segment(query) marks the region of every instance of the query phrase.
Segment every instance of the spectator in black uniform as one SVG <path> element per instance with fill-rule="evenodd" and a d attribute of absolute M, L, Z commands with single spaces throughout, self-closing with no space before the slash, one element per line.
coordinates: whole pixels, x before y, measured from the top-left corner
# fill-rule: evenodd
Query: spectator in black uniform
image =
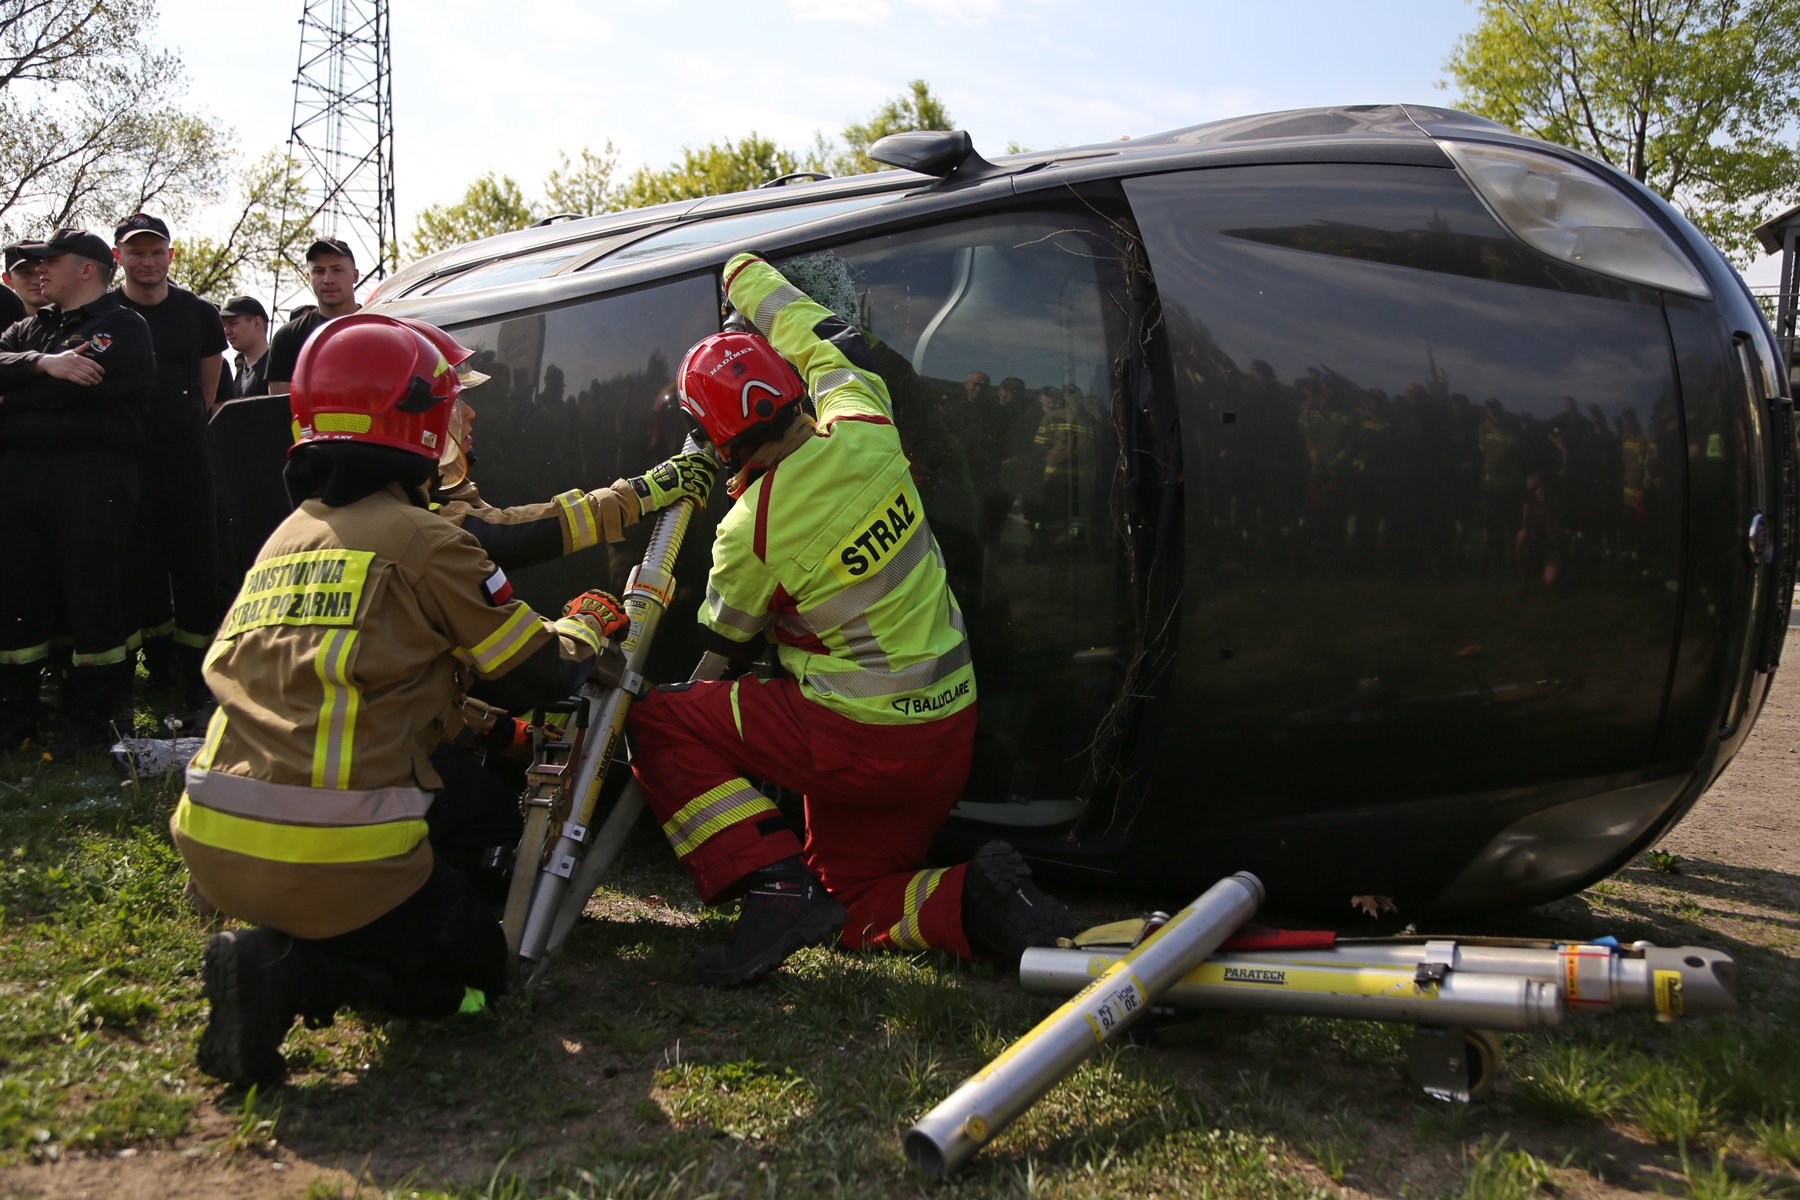
<path fill-rule="evenodd" d="M 86 231 L 62 228 L 44 243 L 25 246 L 25 256 L 44 262 L 44 308 L 0 334 L 0 431 L 0 561 L 7 563 L 7 585 L 0 588 L 0 748 L 14 749 L 38 735 L 38 681 L 47 656 L 57 593 L 65 597 L 75 649 L 63 705 L 64 733 L 50 751 L 53 758 L 106 748 L 116 720 L 129 733 L 132 670 L 127 646 L 135 624 L 126 609 L 121 577 L 138 498 L 138 462 L 143 443 L 146 406 L 157 370 L 146 322 L 107 290 L 116 266 L 106 241 Z"/>
<path fill-rule="evenodd" d="M 271 341 L 266 378 L 270 394 L 288 394 L 299 352 L 312 333 L 327 320 L 357 312 L 360 307 L 355 298 L 355 287 L 360 277 L 349 244 L 334 238 L 323 238 L 314 242 L 307 251 L 308 279 L 317 303 L 316 307 L 299 313 L 276 332 Z"/>
<path fill-rule="evenodd" d="M 260 302 L 250 296 L 240 295 L 229 298 L 221 310 L 226 339 L 236 353 L 233 376 L 235 398 L 269 395 L 267 384 L 269 357 L 268 314 Z"/>
<path fill-rule="evenodd" d="M 14 269 L 24 260 L 20 244 L 5 246 L 4 255 L 4 272 L 3 279 L 6 286 L 0 289 L 0 332 L 9 327 L 15 322 L 31 315 L 13 278 Z"/>
<path fill-rule="evenodd" d="M 167 282 L 173 255 L 168 228 L 160 219 L 138 212 L 115 229 L 115 253 L 125 272 L 119 298 L 149 325 L 158 368 L 145 431 L 146 453 L 140 475 L 141 497 L 129 571 L 152 689 L 168 692 L 183 711 L 191 713 L 206 701 L 200 663 L 219 621 L 214 500 L 211 469 L 204 438 L 206 420 L 215 398 L 227 343 L 218 310 L 190 292 Z"/>

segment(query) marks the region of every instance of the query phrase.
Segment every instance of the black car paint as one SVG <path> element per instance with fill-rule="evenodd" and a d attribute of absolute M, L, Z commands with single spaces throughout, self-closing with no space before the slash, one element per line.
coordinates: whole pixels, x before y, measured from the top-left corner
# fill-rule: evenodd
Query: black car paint
<path fill-rule="evenodd" d="M 1341 907 L 1351 893 L 1393 895 L 1411 912 L 1428 905 L 1510 824 L 1555 805 L 1614 795 L 1642 797 L 1648 822 L 1602 862 L 1554 884 L 1564 893 L 1616 868 L 1688 808 L 1743 742 L 1766 692 L 1765 650 L 1792 583 L 1791 529 L 1782 530 L 1776 564 L 1752 565 L 1744 548 L 1749 450 L 1736 340 L 1748 339 L 1755 362 L 1774 363 L 1770 333 L 1734 272 L 1689 224 L 1636 182 L 1564 150 L 1525 143 L 1606 174 L 1686 248 L 1714 292 L 1710 302 L 1659 294 L 1551 263 L 1481 226 L 1481 206 L 1432 137 L 1524 142 L 1479 118 L 1410 106 L 1369 106 L 1249 117 L 1124 143 L 1000 160 L 1013 174 L 946 188 L 903 171 L 692 202 L 503 235 L 411 266 L 384 286 L 377 309 L 470 330 L 551 312 L 576 321 L 582 302 L 683 278 L 710 281 L 733 246 L 704 247 L 633 266 L 590 261 L 549 279 L 432 299 L 430 280 L 553 245 L 627 244 L 679 221 L 863 194 L 871 206 L 761 238 L 759 249 L 793 254 L 987 211 L 1065 205 L 1102 213 L 1128 231 L 1147 218 L 1149 196 L 1178 177 L 1217 183 L 1247 171 L 1329 180 L 1331 173 L 1412 172 L 1460 195 L 1438 245 L 1421 248 L 1404 227 L 1375 237 L 1267 224 L 1233 224 L 1232 251 L 1246 263 L 1288 278 L 1291 310 L 1381 278 L 1389 288 L 1452 296 L 1449 308 L 1412 300 L 1452 361 L 1476 362 L 1506 336 L 1471 314 L 1498 296 L 1604 314 L 1640 381 L 1639 418 L 1666 472 L 1643 507 L 1639 568 L 1609 576 L 1594 562 L 1554 581 L 1494 577 L 1444 559 L 1443 483 L 1405 454 L 1392 455 L 1393 479 L 1333 548 L 1305 541 L 1229 549 L 1220 515 L 1243 487 L 1220 463 L 1263 438 L 1261 487 L 1296 519 L 1316 497 L 1288 420 L 1238 386 L 1198 388 L 1182 375 L 1206 355 L 1189 284 L 1171 257 L 1184 229 L 1164 221 L 1141 231 L 1165 319 L 1141 367 L 1146 437 L 1178 442 L 1150 469 L 1175 496 L 1152 540 L 1171 596 L 1143 596 L 1161 640 L 1145 648 L 1154 664 L 1120 756 L 1121 773 L 1069 830 L 1005 833 L 1042 867 L 1143 890 L 1188 891 L 1231 869 L 1257 869 L 1278 902 Z M 1420 387 L 1417 415 L 1440 429 L 1466 418 L 1414 329 L 1371 330 L 1363 359 L 1418 364 L 1356 380 L 1313 352 L 1309 361 L 1359 389 Z M 497 427 L 525 415 L 476 392 L 489 448 L 477 473 L 491 502 L 516 503 L 606 479 L 550 477 L 506 448 Z M 1342 332 L 1299 311 L 1261 312 L 1247 292 L 1242 305 L 1214 304 L 1243 341 L 1240 376 L 1260 357 L 1250 343 L 1272 324 L 1303 342 Z M 704 529 L 683 556 L 686 601 L 664 629 L 657 664 L 674 677 L 698 643 L 682 633 L 704 570 Z M 539 603 L 601 567 L 602 551 L 585 552 L 548 571 Z M 1406 612 L 1434 613 L 1434 595 L 1476 597 L 1476 608 L 1422 632 Z M 939 846 L 950 856 L 998 831 L 953 820 Z M 1765 469 L 1774 481 L 1791 472 L 1793 445 L 1764 436 Z M 1558 618 L 1601 631 L 1555 647 Z M 1552 419 L 1540 394 L 1528 416 L 1546 431 Z M 1231 612 L 1233 595 L 1270 597 Z M 1371 316 L 1339 303 L 1338 317 Z"/>

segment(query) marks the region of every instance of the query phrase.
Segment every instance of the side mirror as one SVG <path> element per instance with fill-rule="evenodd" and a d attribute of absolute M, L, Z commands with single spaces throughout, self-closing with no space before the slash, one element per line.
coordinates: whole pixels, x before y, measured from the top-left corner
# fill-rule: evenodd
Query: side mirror
<path fill-rule="evenodd" d="M 1008 172 L 983 158 L 975 149 L 968 131 L 911 131 L 887 135 L 873 144 L 867 152 L 870 158 L 885 164 L 937 177 L 947 183 L 962 183 L 1004 175 Z"/>

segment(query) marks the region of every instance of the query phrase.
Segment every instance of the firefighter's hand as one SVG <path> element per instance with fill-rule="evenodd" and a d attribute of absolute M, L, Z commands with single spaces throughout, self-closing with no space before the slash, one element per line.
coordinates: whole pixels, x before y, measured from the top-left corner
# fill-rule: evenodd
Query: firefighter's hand
<path fill-rule="evenodd" d="M 82 386 L 92 386 L 101 382 L 104 376 L 104 369 L 97 363 L 83 355 L 90 343 L 85 342 L 61 353 L 41 355 L 35 366 L 37 372 Z"/>
<path fill-rule="evenodd" d="M 590 590 L 579 595 L 567 603 L 562 610 L 562 617 L 586 616 L 595 621 L 605 636 L 610 637 L 629 627 L 629 619 L 619 600 L 607 592 L 596 590 Z"/>
<path fill-rule="evenodd" d="M 704 508 L 719 471 L 718 461 L 709 453 L 701 451 L 679 453 L 645 474 L 629 481 L 640 502 L 642 512 L 647 513 L 665 508 L 681 499 L 691 499 Z"/>

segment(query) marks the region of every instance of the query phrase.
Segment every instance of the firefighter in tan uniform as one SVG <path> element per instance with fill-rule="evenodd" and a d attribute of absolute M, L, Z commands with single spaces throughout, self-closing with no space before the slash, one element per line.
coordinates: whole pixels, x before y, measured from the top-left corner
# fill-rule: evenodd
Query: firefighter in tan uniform
<path fill-rule="evenodd" d="M 457 872 L 434 860 L 426 822 L 440 779 L 430 763 L 431 752 L 458 724 L 458 701 L 479 681 L 494 704 L 521 711 L 577 690 L 606 637 L 626 624 L 615 599 L 587 592 L 552 623 L 512 597 L 502 575 L 474 539 L 428 509 L 425 503 L 460 383 L 434 344 L 389 317 L 359 314 L 330 323 L 307 343 L 296 367 L 291 399 L 301 434 L 284 475 L 298 508 L 265 542 L 206 657 L 205 677 L 220 702 L 170 827 L 199 891 L 219 909 L 258 928 L 216 934 L 207 943 L 202 976 L 211 1014 L 198 1051 L 202 1071 L 235 1084 L 278 1084 L 286 1074 L 279 1047 L 296 1015 L 326 1021 L 344 1004 L 372 1004 L 401 1015 L 428 1017 L 478 1009 L 505 988 L 505 946 L 499 925 Z"/>
<path fill-rule="evenodd" d="M 499 570 L 513 572 L 598 545 L 618 543 L 641 518 L 687 496 L 704 506 L 718 470 L 717 460 L 704 453 L 679 454 L 640 476 L 586 492 L 574 488 L 542 503 L 503 507 L 486 504 L 472 476 L 474 409 L 463 394 L 452 404 L 449 428 L 430 495 L 432 511 L 472 535 Z M 517 799 L 522 786 L 523 761 L 529 756 L 526 722 L 515 718 L 488 719 L 469 705 L 470 727 L 434 750 L 431 762 L 445 783 L 433 805 L 430 822 L 434 853 L 469 878 L 480 895 L 496 904 L 503 898 L 523 824 Z M 437 346 L 456 373 L 463 392 L 486 382 L 488 377 L 470 367 L 474 353 L 448 332 L 416 319 L 396 318 Z M 544 725 L 556 732 L 566 718 L 553 714 Z"/>

